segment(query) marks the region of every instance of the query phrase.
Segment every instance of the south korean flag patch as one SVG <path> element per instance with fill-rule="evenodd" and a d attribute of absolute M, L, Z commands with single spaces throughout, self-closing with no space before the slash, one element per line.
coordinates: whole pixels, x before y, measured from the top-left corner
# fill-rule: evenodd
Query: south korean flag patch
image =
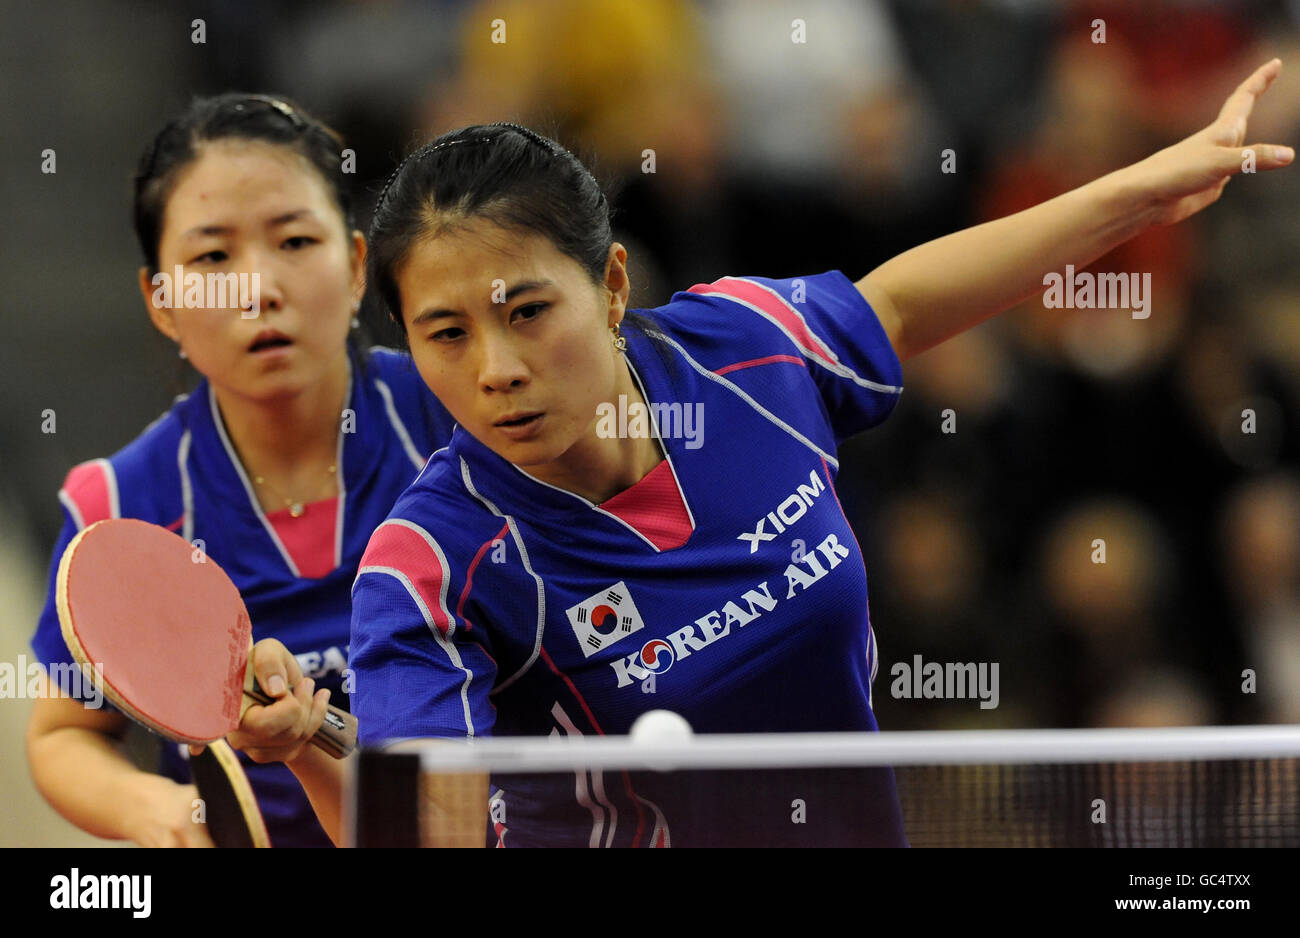
<path fill-rule="evenodd" d="M 583 654 L 587 657 L 642 629 L 644 623 L 624 582 L 620 582 L 568 609 L 566 613 Z"/>

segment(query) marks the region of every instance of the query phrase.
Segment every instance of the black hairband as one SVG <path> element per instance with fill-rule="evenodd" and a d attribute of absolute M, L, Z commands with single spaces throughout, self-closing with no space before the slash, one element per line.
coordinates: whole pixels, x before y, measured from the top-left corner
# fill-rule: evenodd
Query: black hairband
<path fill-rule="evenodd" d="M 561 147 L 526 127 L 510 122 L 497 122 L 486 127 L 487 132 L 481 136 L 461 138 L 440 143 L 430 142 L 407 156 L 392 173 L 386 182 L 375 207 L 376 214 L 383 205 L 392 184 L 408 163 L 421 159 L 441 149 L 459 144 L 491 143 L 503 136 L 506 130 L 514 130 L 531 142 L 540 146 L 553 156 L 569 153 Z M 597 183 L 597 188 L 602 202 L 606 201 L 603 191 Z"/>
<path fill-rule="evenodd" d="M 247 94 L 231 108 L 237 112 L 245 112 L 249 103 L 257 103 L 269 107 L 290 121 L 298 132 L 310 127 L 309 122 L 291 106 L 282 100 L 267 95 L 255 94 Z M 154 137 L 145 160 L 145 171 L 136 181 L 137 190 L 145 183 L 153 178 L 158 151 L 164 135 L 174 125 L 169 125 L 165 130 Z"/>
<path fill-rule="evenodd" d="M 291 121 L 298 130 L 308 125 L 304 118 L 288 104 L 281 100 L 267 95 L 255 94 L 246 95 L 246 100 L 256 101 L 269 106 Z M 245 109 L 245 102 L 241 102 L 234 105 L 234 109 L 238 111 Z"/>

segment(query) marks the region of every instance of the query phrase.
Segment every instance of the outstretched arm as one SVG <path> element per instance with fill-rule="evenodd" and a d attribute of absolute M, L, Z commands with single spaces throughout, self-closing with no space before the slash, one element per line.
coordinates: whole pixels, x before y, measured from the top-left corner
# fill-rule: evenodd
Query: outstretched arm
<path fill-rule="evenodd" d="M 1262 144 L 1243 147 L 1248 119 L 1255 102 L 1281 71 L 1281 61 L 1275 58 L 1256 71 L 1228 97 L 1215 121 L 1201 131 L 1141 161 L 1022 212 L 949 235 L 914 248 L 882 264 L 855 284 L 879 317 L 900 360 L 914 356 L 1042 291 L 1044 275 L 1071 265 L 1082 268 L 1152 225 L 1177 223 L 1217 200 L 1231 176 L 1243 170 L 1250 149 L 1258 171 L 1289 166 L 1295 155 L 1289 146 Z"/>

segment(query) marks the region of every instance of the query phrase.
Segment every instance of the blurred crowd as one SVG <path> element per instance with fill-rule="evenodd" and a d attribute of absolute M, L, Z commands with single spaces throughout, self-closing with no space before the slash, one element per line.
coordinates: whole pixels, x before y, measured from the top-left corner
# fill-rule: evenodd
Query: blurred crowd
<path fill-rule="evenodd" d="M 1138 159 L 1207 125 L 1236 83 L 1276 54 L 1286 68 L 1251 120 L 1249 140 L 1296 143 L 1300 122 L 1300 3 L 1270 2 L 962 0 L 537 0 L 262 3 L 210 0 L 190 5 L 208 24 L 208 50 L 176 58 L 175 99 L 237 88 L 285 93 L 339 128 L 358 154 L 357 195 L 364 208 L 412 143 L 467 123 L 512 119 L 558 138 L 587 161 L 613 196 L 616 236 L 629 247 L 635 306 L 652 307 L 693 284 L 733 273 L 783 277 L 839 269 L 853 279 L 919 242 L 1030 206 Z M 905 394 L 890 420 L 844 447 L 839 487 L 865 552 L 881 666 L 873 697 L 882 728 L 1106 726 L 1300 721 L 1300 172 L 1237 177 L 1217 205 L 1180 226 L 1148 231 L 1089 269 L 1152 274 L 1150 318 L 1134 319 L 1128 310 L 1047 309 L 1036 299 L 904 364 Z M 922 659 L 1000 663 L 1000 707 L 891 697 L 889 666 Z M 22 493 L 44 546 L 52 543 L 58 519 L 52 488 Z M 165 115 L 136 113 L 137 149 Z M 504 21 L 507 42 L 493 44 L 494 19 Z M 120 446 L 144 424 L 115 428 Z"/>

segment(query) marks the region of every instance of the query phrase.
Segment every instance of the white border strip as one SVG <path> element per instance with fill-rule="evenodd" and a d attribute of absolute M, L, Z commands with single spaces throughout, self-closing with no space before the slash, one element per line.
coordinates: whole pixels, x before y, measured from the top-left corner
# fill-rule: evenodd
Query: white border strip
<path fill-rule="evenodd" d="M 209 406 L 212 419 L 227 456 L 243 486 L 251 508 L 288 569 L 295 579 L 301 578 L 301 574 L 294 561 L 261 507 L 252 484 L 227 433 L 212 386 L 209 385 Z"/>
<path fill-rule="evenodd" d="M 391 390 L 383 379 L 375 378 L 374 383 L 384 402 L 385 411 L 391 425 L 403 447 L 406 454 L 418 472 L 423 469 L 426 461 L 419 454 L 405 425 L 396 409 Z"/>
<path fill-rule="evenodd" d="M 495 695 L 519 680 L 533 665 L 540 655 L 546 619 L 546 607 L 545 586 L 543 580 L 532 568 L 528 552 L 513 516 L 505 514 L 489 499 L 478 492 L 471 479 L 468 464 L 464 457 L 460 457 L 462 481 L 471 495 L 486 507 L 496 516 L 504 519 L 519 552 L 525 570 L 535 581 L 537 601 L 537 620 L 534 645 L 529 657 L 518 670 L 496 686 L 489 692 L 489 696 Z"/>
<path fill-rule="evenodd" d="M 765 408 L 738 386 L 726 378 L 706 369 L 692 357 L 679 343 L 665 333 L 658 332 L 654 333 L 675 349 L 694 370 L 706 379 L 721 385 L 743 400 L 763 417 L 823 458 L 838 471 L 839 463 L 835 456 L 823 450 L 793 427 Z"/>
<path fill-rule="evenodd" d="M 680 743 L 635 743 L 628 737 L 480 738 L 467 745 L 448 745 L 456 740 L 406 740 L 395 751 L 419 751 L 424 771 L 558 772 L 585 769 L 658 769 L 788 768 L 830 766 L 1075 763 L 1121 761 L 1173 761 L 1300 757 L 1300 726 L 1245 726 L 1241 727 L 1188 727 L 1153 729 L 1096 729 L 705 735 Z"/>

